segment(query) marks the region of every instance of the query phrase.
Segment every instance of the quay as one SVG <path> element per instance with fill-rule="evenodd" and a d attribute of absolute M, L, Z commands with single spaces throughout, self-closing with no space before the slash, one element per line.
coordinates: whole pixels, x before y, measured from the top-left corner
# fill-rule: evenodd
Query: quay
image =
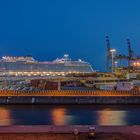
<path fill-rule="evenodd" d="M 56 90 L 38 91 L 26 91 L 0 90 L 0 104 L 140 104 L 140 92 L 132 91 L 117 91 L 95 90 L 87 90 L 83 91 L 79 90 Z"/>
<path fill-rule="evenodd" d="M 76 139 L 85 140 L 89 140 L 88 135 L 90 132 L 89 128 L 92 127 L 96 128 L 95 129 L 95 139 L 98 140 L 119 140 L 123 139 L 124 140 L 130 140 L 134 139 L 135 140 L 139 140 L 140 138 L 140 127 L 138 126 L 96 126 L 88 125 L 84 126 L 80 125 L 76 126 L 75 125 L 71 126 L 56 126 L 50 125 L 52 126 L 8 126 L 0 127 L 0 139 L 9 140 L 21 139 L 24 140 L 55 140 L 53 139 L 58 140 L 62 139 L 65 140 L 72 140 Z M 74 131 L 76 130 L 78 131 L 77 135 L 74 135 Z"/>
<path fill-rule="evenodd" d="M 0 126 L 0 134 L 3 133 L 34 133 L 56 133 L 54 134 L 59 133 L 73 133 L 75 128 L 76 129 L 77 129 L 79 133 L 86 133 L 90 131 L 88 130 L 92 127 L 94 127 L 96 132 L 99 133 L 130 133 L 139 134 L 140 137 L 140 126 L 103 126 L 87 125 L 71 125 L 61 126 L 49 125 L 45 125 L 25 126 L 20 125 L 18 126 Z"/>

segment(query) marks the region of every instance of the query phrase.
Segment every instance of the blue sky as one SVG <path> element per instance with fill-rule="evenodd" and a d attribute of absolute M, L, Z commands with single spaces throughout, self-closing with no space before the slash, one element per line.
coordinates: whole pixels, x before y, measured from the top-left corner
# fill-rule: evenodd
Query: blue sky
<path fill-rule="evenodd" d="M 58 57 L 64 56 L 62 54 L 68 53 L 74 59 L 81 58 L 91 63 L 94 69 L 99 70 L 105 70 L 105 58 L 106 54 L 105 37 L 107 33 L 110 37 L 112 47 L 116 48 L 118 52 L 128 53 L 127 52 L 126 38 L 130 38 L 132 43 L 132 47 L 137 55 L 140 54 L 140 1 L 138 0 L 73 0 L 1 0 L 0 3 L 0 56 L 7 55 L 33 55 L 36 59 L 43 60 L 52 60 Z"/>

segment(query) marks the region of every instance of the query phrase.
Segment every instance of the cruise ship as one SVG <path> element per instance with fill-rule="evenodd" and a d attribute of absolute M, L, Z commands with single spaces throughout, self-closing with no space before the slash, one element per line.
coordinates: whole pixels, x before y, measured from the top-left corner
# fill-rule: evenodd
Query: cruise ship
<path fill-rule="evenodd" d="M 36 60 L 31 56 L 20 57 L 6 56 L 2 57 L 2 58 L 0 61 L 0 72 L 5 75 L 29 75 L 27 76 L 34 75 L 50 75 L 54 74 L 59 75 L 64 75 L 70 73 L 90 73 L 94 72 L 91 65 L 88 63 L 80 59 L 76 61 L 72 61 L 69 56 L 70 55 L 65 54 L 63 58 L 59 59 L 58 57 L 56 60 L 52 61 L 51 62 L 47 61 L 40 62 Z"/>

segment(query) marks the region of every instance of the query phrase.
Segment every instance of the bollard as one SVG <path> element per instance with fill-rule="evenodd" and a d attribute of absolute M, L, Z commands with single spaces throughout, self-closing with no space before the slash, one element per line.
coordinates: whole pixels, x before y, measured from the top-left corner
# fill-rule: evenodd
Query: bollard
<path fill-rule="evenodd" d="M 89 127 L 88 138 L 89 139 L 94 140 L 96 135 L 95 134 L 95 127 Z"/>
<path fill-rule="evenodd" d="M 79 140 L 78 139 L 79 132 L 78 129 L 74 129 L 73 131 L 74 137 L 75 135 L 75 140 Z"/>

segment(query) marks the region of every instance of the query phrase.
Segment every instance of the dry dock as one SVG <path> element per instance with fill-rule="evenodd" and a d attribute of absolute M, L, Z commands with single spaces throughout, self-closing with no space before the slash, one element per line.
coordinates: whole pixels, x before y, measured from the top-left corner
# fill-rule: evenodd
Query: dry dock
<path fill-rule="evenodd" d="M 138 92 L 130 91 L 112 91 L 98 90 L 94 91 L 90 90 L 86 91 L 72 90 L 54 90 L 31 92 L 33 91 L 17 91 L 1 90 L 0 93 L 0 104 L 140 104 L 140 93 Z"/>

